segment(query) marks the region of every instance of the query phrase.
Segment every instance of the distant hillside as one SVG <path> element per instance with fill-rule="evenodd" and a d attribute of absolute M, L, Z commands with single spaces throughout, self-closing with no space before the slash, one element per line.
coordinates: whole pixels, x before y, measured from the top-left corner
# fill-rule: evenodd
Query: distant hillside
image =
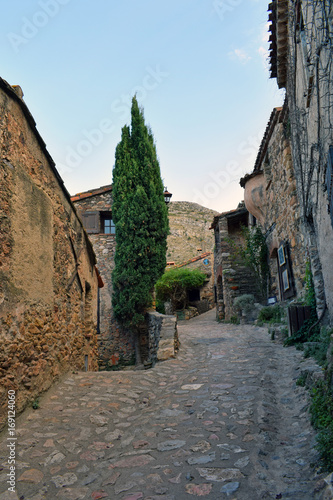
<path fill-rule="evenodd" d="M 168 237 L 167 262 L 172 261 L 179 264 L 205 252 L 213 251 L 214 247 L 214 232 L 208 228 L 212 225 L 213 217 L 219 213 L 198 204 L 189 202 L 171 202 L 168 207 L 169 214 L 170 234 Z"/>

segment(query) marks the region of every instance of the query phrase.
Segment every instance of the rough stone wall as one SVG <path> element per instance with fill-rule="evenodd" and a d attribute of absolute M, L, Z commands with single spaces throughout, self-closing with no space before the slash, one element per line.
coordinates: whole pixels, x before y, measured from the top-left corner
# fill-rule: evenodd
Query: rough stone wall
<path fill-rule="evenodd" d="M 245 187 L 245 201 L 247 209 L 257 218 L 266 237 L 266 242 L 269 250 L 271 278 L 271 293 L 280 296 L 277 263 L 277 251 L 282 241 L 289 245 L 296 296 L 301 297 L 304 292 L 305 265 L 307 258 L 307 249 L 301 229 L 300 210 L 296 186 L 289 135 L 287 128 L 288 116 L 281 118 L 281 111 L 274 110 L 279 118 L 276 122 L 267 139 L 267 143 L 261 145 L 267 152 L 256 166 L 257 175 L 247 181 Z"/>
<path fill-rule="evenodd" d="M 301 225 L 300 230 L 309 249 L 308 255 L 314 278 L 318 316 L 322 313 L 327 305 L 331 321 L 333 317 L 333 278 L 331 267 L 333 256 L 333 220 L 329 213 L 332 209 L 333 199 L 329 200 L 328 193 L 333 187 L 326 184 L 326 174 L 329 170 L 328 165 L 329 150 L 333 143 L 333 76 L 332 55 L 333 33 L 332 18 L 333 14 L 332 3 L 328 1 L 314 2 L 310 0 L 279 2 L 275 0 L 269 4 L 271 26 L 270 49 L 271 77 L 276 77 L 279 88 L 285 88 L 289 111 L 289 127 L 291 135 L 291 149 L 299 204 Z"/>
<path fill-rule="evenodd" d="M 197 308 L 200 314 L 207 311 L 211 309 L 215 306 L 214 285 L 214 274 L 213 270 L 214 264 L 213 254 L 211 254 L 207 257 L 199 260 L 188 264 L 184 267 L 191 269 L 197 269 L 206 275 L 206 281 L 200 289 L 200 301 L 193 301 L 189 303 Z"/>
<path fill-rule="evenodd" d="M 197 308 L 200 313 L 205 312 L 215 306 L 214 287 L 213 256 L 214 238 L 209 229 L 212 217 L 217 214 L 217 212 L 197 204 L 183 201 L 178 202 L 171 202 L 168 207 L 170 231 L 167 242 L 167 262 L 173 262 L 177 266 L 181 267 L 196 268 L 203 272 L 207 277 L 207 281 L 200 290 L 200 301 L 192 301 L 191 304 Z M 199 260 L 195 261 L 196 258 L 205 253 L 210 254 Z"/>
<path fill-rule="evenodd" d="M 197 204 L 183 201 L 178 202 L 171 202 L 168 206 L 168 211 L 170 231 L 167 240 L 167 262 L 174 261 L 176 265 L 180 264 L 206 252 L 213 252 L 214 244 L 214 237 L 209 229 L 212 218 L 217 214 L 217 212 Z"/>
<path fill-rule="evenodd" d="M 21 410 L 39 394 L 50 387 L 53 381 L 61 374 L 71 370 L 97 369 L 97 344 L 96 335 L 97 313 L 97 278 L 94 253 L 75 210 L 41 138 L 37 131 L 32 117 L 23 101 L 5 81 L 0 80 L 0 240 L 0 407 L 0 425 L 4 423 L 7 391 L 13 388 L 16 392 L 17 410 Z"/>
<path fill-rule="evenodd" d="M 224 319 L 230 321 L 232 317 L 237 316 L 237 312 L 234 306 L 234 301 L 239 295 L 250 294 L 254 295 L 257 302 L 261 299 L 259 291 L 255 290 L 254 284 L 256 280 L 251 269 L 248 268 L 241 257 L 239 251 L 244 245 L 244 238 L 240 226 L 232 227 L 228 223 L 227 214 L 221 214 L 215 228 L 215 259 L 216 293 L 217 297 L 216 314 L 218 320 Z"/>
<path fill-rule="evenodd" d="M 303 225 L 302 230 L 310 251 L 310 255 L 316 290 L 317 308 L 319 315 L 327 303 L 331 321 L 333 317 L 333 275 L 332 271 L 333 251 L 333 229 L 328 210 L 328 202 L 325 178 L 327 167 L 329 145 L 333 146 L 333 96 L 332 47 L 333 40 L 332 9 L 331 2 L 313 2 L 303 0 L 300 13 L 303 21 L 303 26 L 297 24 L 297 20 L 293 14 L 294 5 L 289 1 L 289 35 L 288 44 L 289 48 L 286 92 L 290 108 L 290 114 L 292 150 Z"/>
<path fill-rule="evenodd" d="M 179 343 L 177 327 L 177 320 L 176 316 L 170 315 L 164 315 L 154 311 L 150 311 L 147 315 L 146 322 L 147 320 L 147 333 L 145 339 L 145 345 L 141 346 L 144 354 L 143 358 L 146 365 L 150 366 L 154 366 L 157 361 L 162 361 L 174 357 Z"/>
<path fill-rule="evenodd" d="M 118 365 L 134 363 L 135 355 L 135 345 L 133 333 L 118 323 L 113 317 L 112 304 L 112 272 L 114 268 L 115 240 L 115 234 L 104 234 L 101 221 L 99 219 L 98 232 L 89 234 L 96 256 L 97 262 L 97 266 L 104 283 L 104 287 L 99 290 L 99 324 L 98 343 L 99 363 L 100 369 L 107 369 Z M 109 190 L 103 194 L 103 192 L 74 201 L 75 206 L 81 218 L 85 212 L 111 212 L 112 206 L 112 191 Z M 75 200 L 78 196 L 73 197 Z"/>

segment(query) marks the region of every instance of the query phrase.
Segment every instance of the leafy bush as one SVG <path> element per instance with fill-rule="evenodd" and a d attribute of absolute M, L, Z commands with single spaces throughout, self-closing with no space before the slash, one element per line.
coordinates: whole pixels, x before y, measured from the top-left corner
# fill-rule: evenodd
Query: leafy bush
<path fill-rule="evenodd" d="M 253 309 L 255 301 L 255 297 L 251 294 L 244 294 L 235 298 L 234 303 L 234 305 L 235 309 L 246 314 L 250 313 Z"/>
<path fill-rule="evenodd" d="M 267 282 L 269 274 L 268 254 L 268 250 L 265 237 L 259 226 L 256 226 L 250 230 L 247 228 L 243 228 L 243 233 L 246 240 L 246 246 L 244 252 L 245 259 L 249 267 L 253 270 L 257 277 L 257 281 L 254 285 L 258 287 L 258 291 L 264 299 L 267 295 Z"/>
<path fill-rule="evenodd" d="M 333 330 L 323 327 L 320 332 L 318 342 L 312 343 L 314 344 L 306 345 L 304 349 L 304 357 L 306 358 L 311 357 L 315 359 L 320 366 L 326 368 L 327 364 L 327 352 L 330 344 L 331 336 Z"/>
<path fill-rule="evenodd" d="M 263 323 L 280 323 L 282 314 L 281 308 L 278 304 L 273 306 L 268 306 L 261 309 L 258 316 L 258 322 L 262 324 Z"/>
<path fill-rule="evenodd" d="M 32 407 L 35 411 L 36 410 L 40 408 L 39 398 L 36 398 L 32 403 Z"/>
<path fill-rule="evenodd" d="M 204 283 L 206 279 L 206 275 L 197 269 L 180 268 L 182 269 L 175 268 L 165 272 L 163 276 L 158 280 L 155 286 L 157 302 L 164 302 L 170 300 L 174 310 L 183 309 L 187 306 L 188 300 L 187 291 L 196 288 L 200 288 Z"/>
<path fill-rule="evenodd" d="M 156 311 L 162 314 L 165 314 L 165 308 L 164 301 L 160 300 L 156 300 Z"/>
<path fill-rule="evenodd" d="M 320 455 L 320 464 L 322 471 L 326 471 L 329 472 L 333 470 L 333 395 L 329 384 L 327 380 L 318 382 L 316 386 L 312 391 L 312 399 L 310 407 L 311 422 L 315 429 L 319 431 L 317 438 L 317 445 L 316 447 Z"/>
<path fill-rule="evenodd" d="M 238 324 L 236 325 L 240 324 L 240 321 L 238 317 L 236 316 L 231 316 L 230 321 L 231 324 Z"/>

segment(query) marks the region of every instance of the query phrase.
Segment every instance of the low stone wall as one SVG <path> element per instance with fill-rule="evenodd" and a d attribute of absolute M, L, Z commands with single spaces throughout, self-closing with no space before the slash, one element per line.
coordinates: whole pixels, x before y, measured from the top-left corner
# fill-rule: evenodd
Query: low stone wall
<path fill-rule="evenodd" d="M 157 361 L 162 361 L 174 357 L 178 344 L 177 317 L 170 315 L 164 315 L 152 310 L 151 312 L 147 313 L 147 322 L 148 330 L 145 345 L 142 342 L 141 346 L 143 351 L 143 359 L 144 363 L 147 367 L 154 366 Z"/>
<path fill-rule="evenodd" d="M 121 367 L 123 366 L 135 364 L 135 342 L 134 333 L 119 323 L 109 315 L 109 331 L 102 330 L 97 336 L 98 346 L 98 355 L 99 371 L 114 369 L 117 366 Z"/>
<path fill-rule="evenodd" d="M 176 311 L 175 313 L 177 317 L 177 320 L 189 320 L 199 315 L 198 309 L 196 307 L 192 307 L 190 305 L 187 309 Z"/>
<path fill-rule="evenodd" d="M 253 294 L 258 303 L 260 299 L 259 294 L 254 283 L 256 282 L 256 278 L 248 267 L 245 266 L 232 261 L 230 254 L 225 253 L 222 260 L 224 268 L 222 275 L 224 310 L 224 319 L 230 321 L 232 317 L 238 317 L 238 312 L 234 304 L 235 299 L 240 296 L 246 294 Z"/>

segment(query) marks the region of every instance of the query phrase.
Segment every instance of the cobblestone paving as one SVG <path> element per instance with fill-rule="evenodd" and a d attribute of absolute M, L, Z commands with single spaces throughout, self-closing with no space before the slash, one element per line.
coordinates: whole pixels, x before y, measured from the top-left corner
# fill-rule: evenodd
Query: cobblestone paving
<path fill-rule="evenodd" d="M 214 321 L 215 312 L 211 311 L 190 321 L 179 323 L 181 348 L 177 358 L 158 364 L 151 370 L 70 374 L 41 398 L 39 410 L 28 409 L 17 421 L 17 452 L 16 493 L 8 492 L 7 460 L 8 454 L 6 431 L 1 435 L 0 454 L 0 500 L 57 500 L 115 499 L 124 500 L 178 500 L 194 498 L 251 500 L 275 498 L 305 500 L 314 498 L 315 472 L 310 464 L 315 460 L 314 437 L 306 412 L 307 398 L 305 390 L 295 385 L 303 355 L 293 348 L 285 348 L 272 342 L 265 328 L 219 324 Z"/>

